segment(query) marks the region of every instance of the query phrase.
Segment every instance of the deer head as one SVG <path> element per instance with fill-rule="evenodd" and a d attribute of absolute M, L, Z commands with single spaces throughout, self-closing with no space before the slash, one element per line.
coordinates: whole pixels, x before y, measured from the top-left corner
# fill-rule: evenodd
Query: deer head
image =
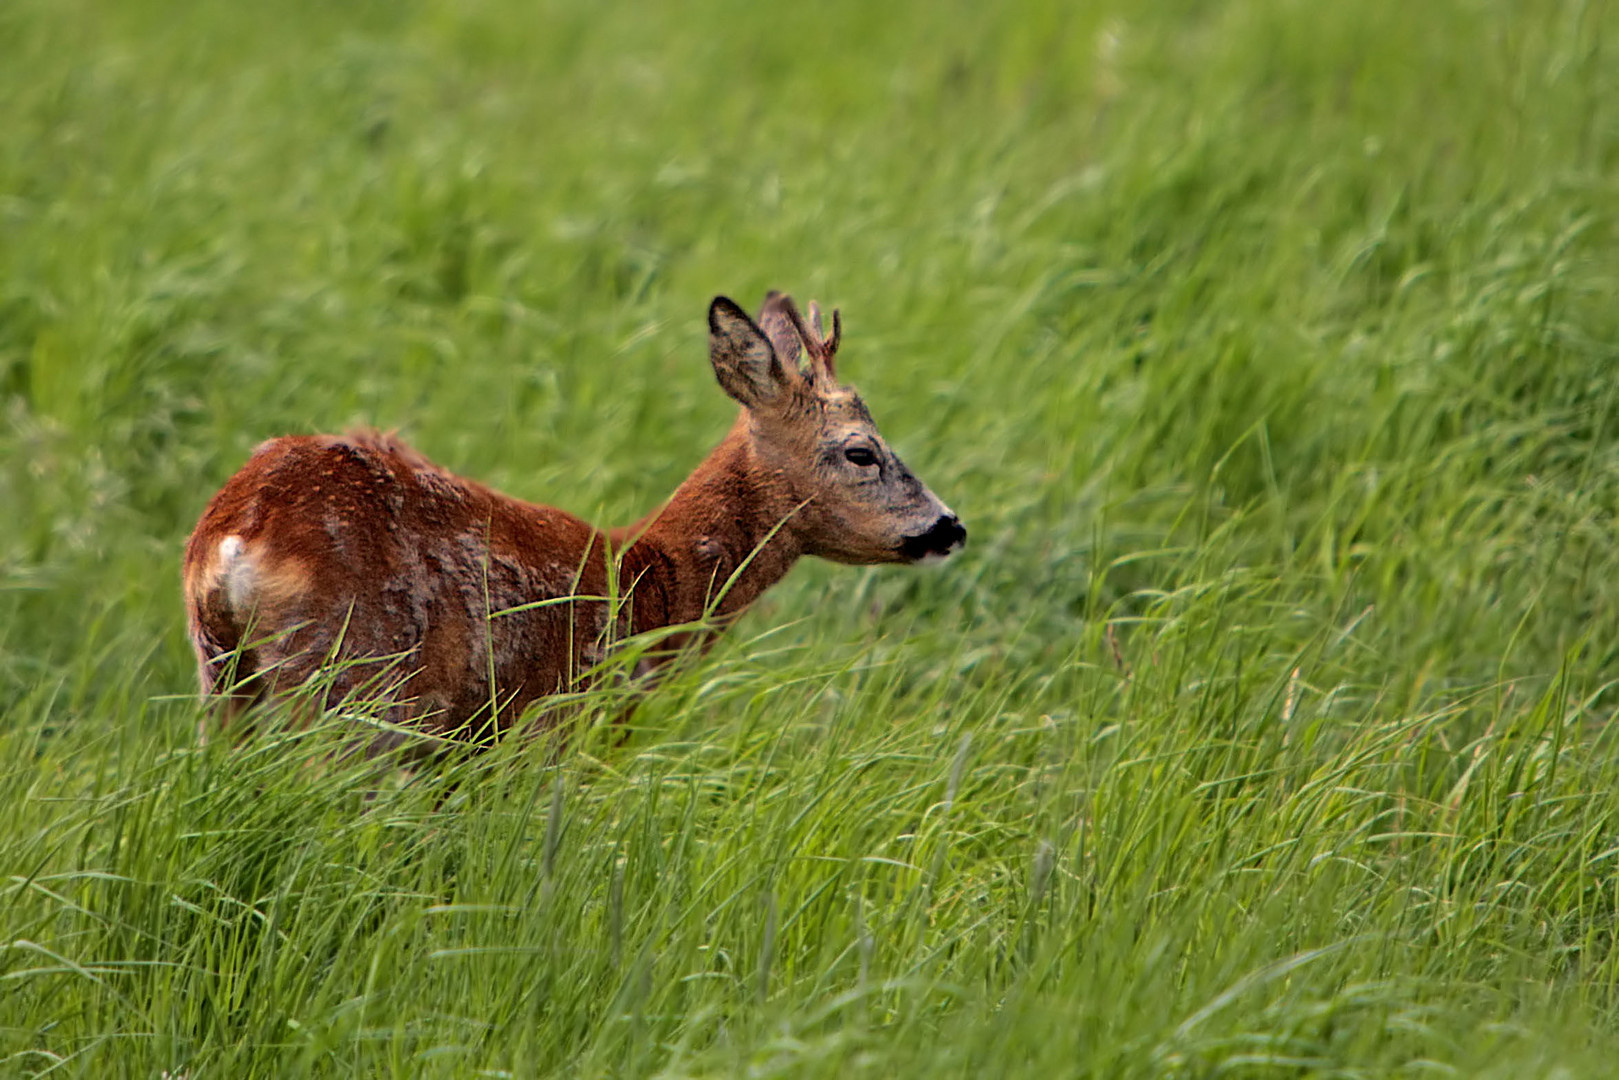
<path fill-rule="evenodd" d="M 721 387 L 743 406 L 752 454 L 762 473 L 781 486 L 795 509 L 782 527 L 794 534 L 804 552 L 848 564 L 902 563 L 947 556 L 964 545 L 966 531 L 954 514 L 908 469 L 883 438 L 859 394 L 838 381 L 834 364 L 841 339 L 841 318 L 833 311 L 831 338 L 824 337 L 820 310 L 812 303 L 806 320 L 788 296 L 773 292 L 768 295 L 756 324 L 730 298 L 716 297 L 709 310 L 711 362 Z"/>

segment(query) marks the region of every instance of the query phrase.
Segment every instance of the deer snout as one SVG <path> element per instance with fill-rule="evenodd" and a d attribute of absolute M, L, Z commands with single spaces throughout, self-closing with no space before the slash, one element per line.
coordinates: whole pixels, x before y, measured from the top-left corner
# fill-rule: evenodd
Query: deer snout
<path fill-rule="evenodd" d="M 948 512 L 941 515 L 927 531 L 917 535 L 905 537 L 901 544 L 901 552 L 910 561 L 918 561 L 931 558 L 940 559 L 945 558 L 964 545 L 967 533 L 965 528 L 954 514 Z"/>

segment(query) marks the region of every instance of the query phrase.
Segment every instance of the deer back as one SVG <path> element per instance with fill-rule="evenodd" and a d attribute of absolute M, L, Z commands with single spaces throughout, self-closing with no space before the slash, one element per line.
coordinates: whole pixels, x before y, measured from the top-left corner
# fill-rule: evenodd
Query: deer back
<path fill-rule="evenodd" d="M 330 674 L 330 700 L 368 693 L 431 729 L 455 728 L 492 715 L 491 702 L 508 712 L 566 687 L 592 662 L 607 629 L 608 604 L 582 598 L 549 605 L 536 601 L 607 595 L 606 538 L 579 519 L 561 510 L 524 503 L 447 472 L 387 435 L 288 437 L 266 442 L 210 502 L 186 549 L 184 576 L 188 613 L 207 692 L 219 689 L 232 653 L 237 697 L 253 698 L 298 686 L 323 668 Z"/>

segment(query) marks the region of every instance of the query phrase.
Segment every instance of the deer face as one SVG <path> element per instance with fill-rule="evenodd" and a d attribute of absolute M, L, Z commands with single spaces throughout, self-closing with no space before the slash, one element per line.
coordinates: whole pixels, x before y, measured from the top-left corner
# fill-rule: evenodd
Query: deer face
<path fill-rule="evenodd" d="M 835 311 L 831 339 L 822 338 L 819 309 L 812 303 L 807 323 L 787 296 L 771 292 L 756 324 L 728 298 L 715 298 L 709 313 L 711 361 L 721 386 L 747 409 L 752 452 L 763 473 L 783 488 L 794 509 L 783 526 L 796 537 L 806 553 L 849 564 L 899 563 L 946 557 L 964 545 L 966 532 L 954 514 L 913 474 L 887 444 L 856 391 L 837 382 L 834 363 L 842 326 Z M 800 367 L 800 352 L 808 354 L 808 367 Z"/>

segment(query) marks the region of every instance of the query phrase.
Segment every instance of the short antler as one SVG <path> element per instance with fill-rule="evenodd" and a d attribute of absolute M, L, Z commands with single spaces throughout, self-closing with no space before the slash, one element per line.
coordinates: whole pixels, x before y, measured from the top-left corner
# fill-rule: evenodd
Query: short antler
<path fill-rule="evenodd" d="M 788 297 L 783 297 L 783 307 L 799 336 L 810 359 L 812 371 L 818 376 L 823 371 L 828 380 L 836 385 L 835 357 L 841 338 L 841 316 L 835 308 L 832 315 L 833 329 L 831 339 L 822 337 L 823 326 L 819 307 L 814 301 L 810 302 L 808 324 Z"/>
<path fill-rule="evenodd" d="M 809 307 L 809 323 L 818 343 L 816 347 L 820 350 L 829 372 L 833 373 L 836 352 L 841 342 L 841 316 L 838 308 L 832 311 L 832 335 L 829 340 L 822 338 L 823 326 L 819 306 L 812 300 Z"/>

